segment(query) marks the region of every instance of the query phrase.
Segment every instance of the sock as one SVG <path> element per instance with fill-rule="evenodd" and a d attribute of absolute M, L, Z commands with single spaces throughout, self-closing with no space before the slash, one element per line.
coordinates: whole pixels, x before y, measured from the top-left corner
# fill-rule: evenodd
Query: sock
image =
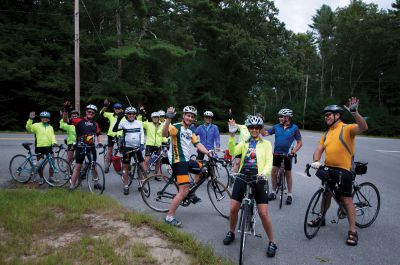
<path fill-rule="evenodd" d="M 127 185 L 123 186 L 126 188 L 129 188 L 129 186 Z"/>
<path fill-rule="evenodd" d="M 292 197 L 292 193 L 287 193 L 289 194 L 287 195 Z"/>
<path fill-rule="evenodd" d="M 171 221 L 175 218 L 172 216 L 166 216 L 165 220 L 166 219 L 167 221 Z"/>

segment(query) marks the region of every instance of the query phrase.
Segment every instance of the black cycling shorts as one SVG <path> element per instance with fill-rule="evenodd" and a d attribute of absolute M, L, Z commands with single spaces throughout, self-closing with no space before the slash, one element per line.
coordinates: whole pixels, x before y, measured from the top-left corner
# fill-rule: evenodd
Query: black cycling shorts
<path fill-rule="evenodd" d="M 287 171 L 291 171 L 292 167 L 292 159 L 286 156 L 284 159 L 284 169 Z M 281 165 L 282 160 L 282 156 L 280 155 L 275 155 L 274 153 L 273 158 L 273 166 L 280 167 Z"/>
<path fill-rule="evenodd" d="M 331 190 L 335 190 L 336 195 L 340 198 L 340 196 L 347 197 L 352 197 L 353 189 L 353 184 L 352 186 L 353 180 L 353 176 L 350 171 L 341 168 L 333 167 L 327 167 L 341 172 L 341 176 L 338 177 L 336 181 L 328 181 L 328 184 Z"/>
<path fill-rule="evenodd" d="M 260 180 L 256 182 L 258 183 L 253 182 L 254 188 L 254 195 L 256 203 L 257 204 L 268 204 L 268 182 L 265 180 Z M 239 202 L 242 202 L 246 189 L 247 184 L 243 181 L 241 179 L 237 178 L 234 183 L 232 192 L 232 196 L 231 198 Z"/>
<path fill-rule="evenodd" d="M 116 137 L 113 137 L 108 135 L 107 138 L 107 146 L 109 147 L 113 147 L 115 142 L 114 139 L 116 139 Z"/>
<path fill-rule="evenodd" d="M 35 153 L 37 154 L 41 154 L 45 155 L 49 154 L 53 154 L 52 148 L 51 146 L 49 147 L 35 147 Z"/>
<path fill-rule="evenodd" d="M 144 160 L 142 153 L 139 149 L 130 147 L 123 147 L 121 148 L 121 152 L 123 155 L 123 163 L 126 164 L 130 164 L 131 159 L 134 155 L 136 156 L 139 163 L 142 163 Z M 129 152 L 135 149 L 137 149 L 137 151 Z M 130 153 L 127 153 L 128 152 Z"/>
<path fill-rule="evenodd" d="M 86 146 L 88 147 L 78 147 L 76 148 L 75 157 L 75 162 L 78 164 L 82 164 L 85 159 L 85 156 L 88 156 L 88 158 L 90 154 L 92 158 L 92 161 L 96 161 L 97 159 L 97 154 L 95 146 Z M 84 149 L 86 148 L 86 155 L 84 151 Z"/>
<path fill-rule="evenodd" d="M 188 162 L 178 162 L 173 164 L 172 167 L 173 175 L 175 178 L 176 183 L 179 185 L 183 185 L 188 184 L 190 183 L 189 172 L 195 174 L 199 174 L 201 170 L 200 169 L 201 165 L 196 161 L 195 160 L 191 160 Z"/>
<path fill-rule="evenodd" d="M 158 156 L 161 150 L 161 147 L 146 145 L 145 154 L 145 156 L 150 156 L 154 153 L 152 152 L 156 152 L 156 153 Z"/>

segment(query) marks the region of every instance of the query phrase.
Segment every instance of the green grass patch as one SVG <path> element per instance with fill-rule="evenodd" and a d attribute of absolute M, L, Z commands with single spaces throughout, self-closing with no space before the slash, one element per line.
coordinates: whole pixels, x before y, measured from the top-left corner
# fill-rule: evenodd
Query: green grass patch
<path fill-rule="evenodd" d="M 63 189 L 36 190 L 31 189 L 0 190 L 0 264 L 141 264 L 158 264 L 157 259 L 151 255 L 151 249 L 146 245 L 133 239 L 129 236 L 117 233 L 116 229 L 107 225 L 107 221 L 129 223 L 132 228 L 145 225 L 158 231 L 160 236 L 175 248 L 180 249 L 193 258 L 192 264 L 232 264 L 232 263 L 215 255 L 211 247 L 202 245 L 192 236 L 182 231 L 158 221 L 148 215 L 129 211 L 108 196 L 100 196 L 79 191 L 67 192 Z M 111 239 L 105 235 L 108 234 L 112 235 Z M 100 222 L 106 222 L 105 226 Z"/>

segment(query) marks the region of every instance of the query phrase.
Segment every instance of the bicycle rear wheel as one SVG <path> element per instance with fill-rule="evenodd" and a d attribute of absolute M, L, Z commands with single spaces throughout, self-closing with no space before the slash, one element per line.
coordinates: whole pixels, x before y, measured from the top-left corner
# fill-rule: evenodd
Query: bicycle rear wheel
<path fill-rule="evenodd" d="M 356 220 L 356 226 L 361 228 L 365 228 L 370 226 L 376 219 L 379 213 L 380 207 L 380 195 L 378 190 L 376 186 L 369 182 L 365 182 L 356 187 L 353 193 L 353 202 L 355 206 Z"/>
<path fill-rule="evenodd" d="M 250 212 L 250 208 L 249 204 L 246 203 L 242 205 L 242 209 L 240 221 L 240 227 L 241 235 L 240 246 L 239 261 L 239 265 L 243 265 L 244 263 L 244 255 L 246 240 L 246 238 L 248 234 L 250 225 L 248 221 L 249 220 L 251 219 L 249 218 Z"/>
<path fill-rule="evenodd" d="M 178 191 L 178 187 L 173 179 L 170 179 L 167 183 L 163 181 L 159 181 L 155 178 L 163 178 L 163 175 L 152 175 L 147 178 L 142 184 L 141 195 L 143 200 L 148 207 L 158 212 L 167 212 L 173 199 Z M 148 189 L 147 191 L 144 189 Z"/>
<path fill-rule="evenodd" d="M 64 159 L 60 157 L 53 157 L 55 158 L 50 158 L 46 160 L 46 161 L 42 166 L 41 171 L 44 179 L 49 186 L 56 187 L 61 187 L 65 185 L 65 184 L 69 182 L 72 172 L 71 168 L 68 162 Z"/>
<path fill-rule="evenodd" d="M 102 194 L 105 188 L 105 178 L 104 171 L 100 164 L 96 162 L 92 162 L 88 167 L 86 175 L 87 181 L 88 186 L 90 191 L 97 194 Z"/>
<path fill-rule="evenodd" d="M 214 207 L 223 217 L 228 219 L 230 214 L 230 204 L 231 194 L 227 187 L 217 179 L 216 179 L 209 181 L 207 185 L 207 189 L 208 195 L 212 204 Z"/>
<path fill-rule="evenodd" d="M 16 181 L 20 183 L 28 183 L 34 173 L 34 167 L 30 160 L 27 159 L 25 155 L 19 154 L 13 157 L 10 161 L 9 165 L 9 169 L 11 177 Z"/>
<path fill-rule="evenodd" d="M 316 235 L 320 228 L 322 221 L 314 227 L 311 227 L 308 223 L 314 220 L 319 217 L 322 217 L 322 220 L 325 218 L 323 211 L 321 211 L 323 193 L 323 189 L 320 189 L 316 192 L 315 192 L 311 199 L 307 208 L 304 223 L 304 230 L 305 234 L 308 239 L 311 239 Z"/>

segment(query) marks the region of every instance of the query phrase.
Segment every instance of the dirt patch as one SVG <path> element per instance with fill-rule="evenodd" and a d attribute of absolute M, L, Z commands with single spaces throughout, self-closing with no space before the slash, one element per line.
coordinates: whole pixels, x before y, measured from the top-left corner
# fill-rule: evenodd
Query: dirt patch
<path fill-rule="evenodd" d="M 154 264 L 160 264 L 164 265 L 171 264 L 189 264 L 193 264 L 193 258 L 182 251 L 174 247 L 174 244 L 166 240 L 164 236 L 152 228 L 147 226 L 133 227 L 128 223 L 120 220 L 114 220 L 101 215 L 93 214 L 86 214 L 82 216 L 86 222 L 84 226 L 74 230 L 40 239 L 39 242 L 52 248 L 61 248 L 70 244 L 78 241 L 84 236 L 89 236 L 95 239 L 104 239 L 115 243 L 116 248 L 115 251 L 118 255 L 131 256 L 132 254 L 127 252 L 136 246 L 144 246 L 147 253 L 157 262 Z M 2 230 L 0 229 L 0 235 Z"/>

